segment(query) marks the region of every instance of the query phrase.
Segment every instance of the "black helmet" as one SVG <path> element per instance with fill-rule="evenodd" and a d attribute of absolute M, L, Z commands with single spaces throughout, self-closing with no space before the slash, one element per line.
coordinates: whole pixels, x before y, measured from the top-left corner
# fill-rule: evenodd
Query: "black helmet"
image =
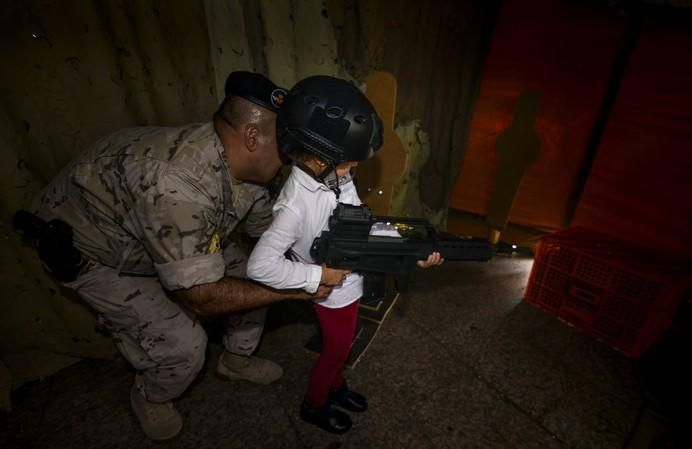
<path fill-rule="evenodd" d="M 383 130 L 381 120 L 373 106 L 363 93 L 352 84 L 344 80 L 328 76 L 313 76 L 304 79 L 296 84 L 288 93 L 277 114 L 277 130 L 279 149 L 292 159 L 295 159 L 295 152 L 300 149 L 311 151 L 326 160 L 333 167 L 343 161 L 362 161 L 368 159 L 381 147 Z"/>

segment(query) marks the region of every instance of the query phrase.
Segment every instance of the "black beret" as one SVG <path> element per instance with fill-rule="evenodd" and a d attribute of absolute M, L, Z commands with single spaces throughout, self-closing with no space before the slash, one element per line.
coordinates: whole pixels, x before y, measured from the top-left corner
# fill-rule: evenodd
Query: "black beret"
<path fill-rule="evenodd" d="M 286 90 L 275 85 L 271 80 L 260 74 L 247 71 L 234 71 L 229 74 L 225 83 L 225 94 L 226 98 L 233 96 L 239 96 L 271 111 L 277 112 L 279 107 L 283 102 L 286 95 Z"/>

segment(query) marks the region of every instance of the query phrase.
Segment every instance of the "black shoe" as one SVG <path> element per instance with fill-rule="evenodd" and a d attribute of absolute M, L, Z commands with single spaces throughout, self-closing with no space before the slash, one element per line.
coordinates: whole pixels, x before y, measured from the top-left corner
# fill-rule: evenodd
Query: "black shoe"
<path fill-rule="evenodd" d="M 345 381 L 344 383 L 339 389 L 331 389 L 329 393 L 329 399 L 331 403 L 350 411 L 359 413 L 365 411 L 368 405 L 366 399 L 363 395 L 349 389 Z"/>
<path fill-rule="evenodd" d="M 317 408 L 313 407 L 304 401 L 301 406 L 300 413 L 300 418 L 309 423 L 317 426 L 329 432 L 339 434 L 347 432 L 351 428 L 352 422 L 350 418 L 346 413 L 332 409 L 328 401 L 324 406 Z"/>

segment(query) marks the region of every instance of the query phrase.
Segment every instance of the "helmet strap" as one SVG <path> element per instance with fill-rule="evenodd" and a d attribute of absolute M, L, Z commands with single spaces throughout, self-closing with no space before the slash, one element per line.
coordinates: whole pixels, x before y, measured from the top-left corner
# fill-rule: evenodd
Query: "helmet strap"
<path fill-rule="evenodd" d="M 332 190 L 335 194 L 338 201 L 341 192 L 339 186 L 339 177 L 336 172 L 336 166 L 332 161 L 328 161 L 328 166 L 326 170 L 319 176 L 319 180 Z M 334 185 L 330 185 L 325 179 L 332 173 L 334 173 L 334 177 L 335 181 Z"/>
<path fill-rule="evenodd" d="M 333 172 L 336 170 L 335 166 L 332 162 L 328 162 L 327 168 L 319 175 L 315 174 L 315 172 L 301 160 L 295 157 L 291 157 L 292 162 L 310 176 L 317 181 L 323 184 L 329 188 L 335 193 L 337 200 L 338 200 L 340 193 L 339 183 L 338 176 L 334 176 L 336 180 L 335 185 L 330 185 L 326 182 L 326 178 Z"/>
<path fill-rule="evenodd" d="M 316 174 L 313 169 L 308 166 L 295 152 L 295 147 L 289 143 L 289 144 L 284 147 L 280 150 L 290 159 L 293 164 L 297 166 L 314 179 L 328 187 L 336 194 L 337 201 L 341 192 L 339 186 L 338 176 L 336 176 L 336 165 L 332 160 L 322 159 L 326 164 L 325 170 L 319 175 Z M 333 171 L 336 179 L 335 185 L 331 186 L 326 182 L 326 179 Z"/>

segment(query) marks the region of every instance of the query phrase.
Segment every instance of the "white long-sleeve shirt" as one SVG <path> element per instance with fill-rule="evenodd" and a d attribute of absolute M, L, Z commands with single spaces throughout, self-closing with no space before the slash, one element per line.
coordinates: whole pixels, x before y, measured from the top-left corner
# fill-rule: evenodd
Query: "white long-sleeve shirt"
<path fill-rule="evenodd" d="M 301 169 L 294 166 L 273 208 L 274 219 L 268 230 L 263 233 L 248 261 L 247 273 L 250 278 L 276 289 L 303 289 L 310 293 L 317 292 L 322 273 L 322 266 L 316 265 L 310 254 L 310 248 L 314 239 L 324 230 L 328 229 L 328 220 L 337 204 L 336 195 L 325 185 L 317 181 Z M 335 287 L 327 299 L 318 301 L 320 305 L 330 308 L 339 308 L 347 306 L 361 297 L 363 292 L 362 276 L 356 273 L 350 273 L 341 286 Z M 355 205 L 361 205 L 354 183 L 350 181 L 340 186 L 339 202 Z M 293 261 L 284 256 L 289 250 Z"/>

